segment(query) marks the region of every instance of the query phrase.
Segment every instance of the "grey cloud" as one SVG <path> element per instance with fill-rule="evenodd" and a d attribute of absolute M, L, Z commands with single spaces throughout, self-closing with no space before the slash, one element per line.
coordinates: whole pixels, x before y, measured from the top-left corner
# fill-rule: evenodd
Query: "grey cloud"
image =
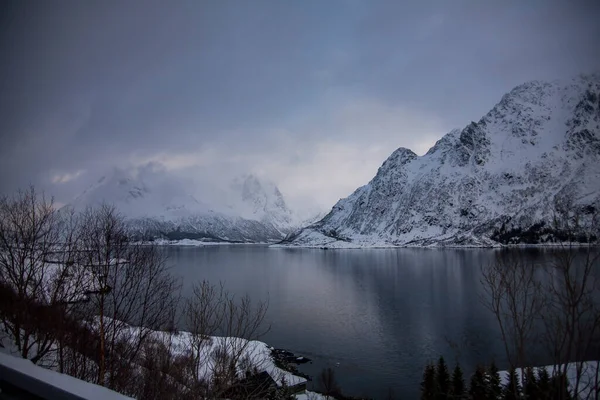
<path fill-rule="evenodd" d="M 378 3 L 363 21 L 356 45 L 360 58 L 350 70 L 351 75 L 343 79 L 355 79 L 368 93 L 375 93 L 391 102 L 410 102 L 419 107 L 432 111 L 454 125 L 465 124 L 465 118 L 476 119 L 489 109 L 500 96 L 514 86 L 531 79 L 553 79 L 596 70 L 600 67 L 600 52 L 594 50 L 600 33 L 600 27 L 596 22 L 600 16 L 600 3 L 593 1 L 564 2 L 551 0 L 522 2 L 511 1 L 497 2 L 458 1 L 446 2 L 420 2 L 420 7 L 408 6 L 406 2 L 392 2 Z M 360 71 L 373 71 L 366 75 Z"/>
<path fill-rule="evenodd" d="M 451 1 L 400 2 L 396 1 L 184 1 L 58 1 L 4 2 L 0 18 L 0 129 L 0 180 L 2 192 L 34 182 L 66 201 L 104 169 L 152 160 L 165 163 L 180 171 L 191 165 L 226 174 L 253 169 L 275 178 L 296 200 L 316 196 L 321 204 L 330 203 L 361 184 L 396 146 L 414 147 L 420 152 L 444 133 L 480 117 L 510 88 L 528 79 L 550 79 L 600 69 L 597 39 L 600 35 L 600 4 L 596 1 Z M 313 178 L 320 168 L 329 168 L 332 180 Z"/>

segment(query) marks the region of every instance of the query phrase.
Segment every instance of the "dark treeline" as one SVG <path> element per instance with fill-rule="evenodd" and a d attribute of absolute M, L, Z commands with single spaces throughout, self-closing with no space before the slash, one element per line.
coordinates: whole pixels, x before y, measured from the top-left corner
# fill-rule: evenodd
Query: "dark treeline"
<path fill-rule="evenodd" d="M 502 380 L 497 367 L 493 362 L 488 367 L 478 366 L 472 375 L 467 386 L 461 367 L 457 362 L 451 375 L 442 356 L 436 365 L 430 364 L 425 367 L 421 384 L 421 400 L 516 400 L 520 399 L 535 400 L 570 400 L 575 399 L 569 390 L 568 384 L 565 376 L 560 374 L 550 374 L 546 368 L 526 368 L 523 377 L 523 386 L 520 377 L 521 373 L 514 369 L 509 370 L 506 379 Z"/>

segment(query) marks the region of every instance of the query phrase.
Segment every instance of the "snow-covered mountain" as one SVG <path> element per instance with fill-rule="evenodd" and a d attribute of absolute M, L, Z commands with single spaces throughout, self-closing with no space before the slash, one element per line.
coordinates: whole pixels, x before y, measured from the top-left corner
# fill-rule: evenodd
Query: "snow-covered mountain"
<path fill-rule="evenodd" d="M 113 204 L 127 219 L 133 230 L 139 234 L 171 239 L 194 239 L 216 241 L 249 242 L 267 242 L 280 240 L 287 234 L 297 227 L 293 214 L 287 206 L 282 194 L 273 183 L 261 180 L 253 175 L 245 175 L 237 178 L 224 187 L 206 185 L 199 187 L 194 183 L 175 176 L 163 170 L 149 167 L 127 171 L 116 168 L 110 175 L 103 177 L 69 204 L 76 209 L 103 203 Z"/>
<path fill-rule="evenodd" d="M 577 235 L 590 231 L 585 228 L 598 213 L 600 198 L 600 73 L 558 82 L 528 82 L 513 89 L 478 122 L 472 122 L 461 130 L 454 130 L 444 136 L 424 155 L 420 157 L 410 150 L 400 147 L 384 162 L 373 179 L 346 198 L 339 201 L 323 219 L 289 236 L 284 242 L 290 245 L 336 247 L 409 245 L 445 245 L 484 246 L 502 243 L 532 243 L 567 240 L 566 232 L 554 223 L 567 211 L 578 214 Z"/>
<path fill-rule="evenodd" d="M 271 224 L 277 227 L 283 231 L 288 231 L 297 226 L 295 216 L 287 206 L 283 196 L 275 184 L 266 180 L 259 180 L 255 175 L 247 174 L 233 180 L 231 185 L 232 201 L 237 206 L 232 206 L 245 218 L 254 219 Z"/>

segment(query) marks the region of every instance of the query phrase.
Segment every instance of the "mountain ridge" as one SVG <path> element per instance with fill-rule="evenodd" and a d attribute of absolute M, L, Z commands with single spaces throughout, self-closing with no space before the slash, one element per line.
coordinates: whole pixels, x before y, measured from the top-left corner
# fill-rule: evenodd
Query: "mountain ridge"
<path fill-rule="evenodd" d="M 569 81 L 532 81 L 519 85 L 503 96 L 495 106 L 477 122 L 472 122 L 462 129 L 454 129 L 437 141 L 425 155 L 419 157 L 409 149 L 398 148 L 384 162 L 373 179 L 347 197 L 338 201 L 323 219 L 287 237 L 283 244 L 295 246 L 324 247 L 450 246 L 493 246 L 505 244 L 551 242 L 564 240 L 566 233 L 551 226 L 556 215 L 575 211 L 579 212 L 582 224 L 590 224 L 597 213 L 600 196 L 600 73 L 577 76 Z"/>
<path fill-rule="evenodd" d="M 79 209 L 104 203 L 112 204 L 126 219 L 135 236 L 153 239 L 166 239 L 171 240 L 192 239 L 204 241 L 253 243 L 258 242 L 276 242 L 297 227 L 292 211 L 287 206 L 283 196 L 275 184 L 250 174 L 239 176 L 223 187 L 194 187 L 197 193 L 192 193 L 192 183 L 177 179 L 174 175 L 153 166 L 127 170 L 115 168 L 110 175 L 105 175 L 78 196 L 66 206 Z M 198 194 L 204 197 L 198 199 Z"/>

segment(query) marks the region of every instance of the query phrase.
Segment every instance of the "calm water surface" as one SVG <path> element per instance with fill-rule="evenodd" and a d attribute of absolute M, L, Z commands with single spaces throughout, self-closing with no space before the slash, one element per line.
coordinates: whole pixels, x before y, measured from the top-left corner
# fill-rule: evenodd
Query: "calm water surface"
<path fill-rule="evenodd" d="M 458 358 L 467 375 L 477 363 L 495 359 L 502 368 L 505 361 L 494 317 L 480 302 L 480 266 L 493 261 L 495 249 L 394 249 L 348 250 L 284 249 L 255 245 L 202 247 L 165 247 L 175 273 L 183 277 L 185 297 L 194 282 L 205 279 L 213 283 L 223 282 L 229 290 L 240 295 L 246 293 L 257 299 L 269 299 L 268 322 L 272 324 L 271 330 L 262 340 L 273 346 L 287 349 L 313 359 L 313 363 L 301 366 L 301 370 L 315 377 L 326 365 L 335 368 L 337 378 L 345 394 L 385 398 L 391 389 L 398 399 L 417 399 L 423 366 L 443 354 L 451 367 Z M 540 261 L 548 257 L 547 251 L 535 249 L 514 250 Z"/>

